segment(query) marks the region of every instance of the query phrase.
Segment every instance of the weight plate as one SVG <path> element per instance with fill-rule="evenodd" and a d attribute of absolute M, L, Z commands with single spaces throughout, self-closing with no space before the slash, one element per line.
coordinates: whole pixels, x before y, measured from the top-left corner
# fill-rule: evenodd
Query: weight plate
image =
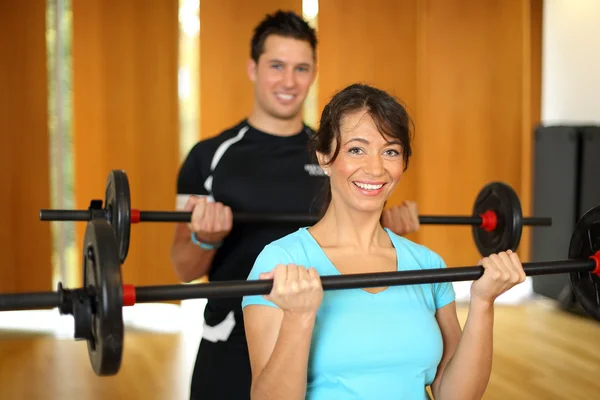
<path fill-rule="evenodd" d="M 114 230 L 118 245 L 120 262 L 124 263 L 128 253 L 130 238 L 130 212 L 131 208 L 130 195 L 130 189 L 127 176 L 125 172 L 121 170 L 112 170 L 109 175 L 106 183 L 105 200 L 105 206 L 107 218 Z"/>
<path fill-rule="evenodd" d="M 572 259 L 585 259 L 597 252 L 600 248 L 600 205 L 589 210 L 580 218 L 575 227 L 570 241 L 568 258 Z M 571 272 L 570 277 L 571 287 L 577 299 L 586 312 L 596 320 L 600 320 L 600 277 L 589 272 Z"/>
<path fill-rule="evenodd" d="M 523 225 L 522 209 L 518 196 L 510 186 L 502 182 L 491 182 L 485 186 L 479 193 L 474 204 L 473 211 L 473 216 L 480 216 L 485 212 L 489 210 L 495 212 L 497 219 L 497 223 L 496 227 L 493 231 L 489 232 L 477 225 L 473 225 L 472 232 L 475 243 L 481 255 L 485 257 L 495 253 L 506 251 L 510 249 L 515 252 L 520 242 Z"/>
<path fill-rule="evenodd" d="M 83 287 L 88 289 L 92 295 L 92 339 L 87 341 L 89 358 L 95 373 L 100 376 L 114 375 L 119 371 L 122 358 L 124 335 L 124 326 L 122 312 L 122 289 L 121 266 L 118 253 L 118 247 L 111 224 L 104 220 L 93 220 L 88 223 L 84 237 L 83 252 Z"/>

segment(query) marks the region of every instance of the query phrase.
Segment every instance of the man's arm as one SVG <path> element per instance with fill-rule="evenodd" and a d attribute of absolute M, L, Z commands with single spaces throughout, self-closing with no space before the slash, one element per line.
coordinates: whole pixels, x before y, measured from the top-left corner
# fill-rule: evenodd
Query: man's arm
<path fill-rule="evenodd" d="M 409 201 L 405 201 L 401 204 L 390 208 L 385 209 L 382 214 L 381 222 L 383 227 L 389 229 L 398 235 L 407 235 L 418 231 L 420 226 L 418 211 L 416 202 Z"/>
<path fill-rule="evenodd" d="M 213 249 L 203 248 L 194 243 L 191 238 L 192 232 L 190 224 L 182 223 L 176 224 L 174 239 L 171 248 L 171 259 L 176 273 L 179 279 L 184 282 L 189 282 L 206 275 L 210 272 L 212 262 L 217 250 Z M 196 196 L 189 196 L 182 211 L 193 211 L 200 198 Z"/>
<path fill-rule="evenodd" d="M 190 152 L 181 166 L 177 180 L 177 209 L 193 213 L 189 223 L 180 223 L 176 225 L 173 241 L 171 247 L 171 261 L 178 278 L 184 282 L 192 281 L 208 274 L 212 266 L 212 262 L 217 251 L 216 247 L 227 235 L 231 229 L 232 218 L 231 210 L 220 203 L 208 202 L 207 198 L 210 194 L 204 186 L 206 177 L 199 165 L 199 147 L 195 146 Z M 209 245 L 215 245 L 213 249 L 206 245 L 200 246 L 192 241 L 192 232 L 194 232 L 197 241 Z"/>

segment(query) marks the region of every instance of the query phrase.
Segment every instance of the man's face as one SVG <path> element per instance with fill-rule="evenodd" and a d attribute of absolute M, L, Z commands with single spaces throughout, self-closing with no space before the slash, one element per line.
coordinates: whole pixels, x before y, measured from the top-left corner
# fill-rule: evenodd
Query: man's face
<path fill-rule="evenodd" d="M 260 56 L 257 65 L 252 59 L 249 63 L 249 75 L 254 84 L 256 106 L 269 115 L 279 119 L 291 119 L 297 116 L 302 110 L 303 103 L 316 75 L 316 71 L 312 48 L 309 42 L 275 35 L 270 35 L 264 42 L 264 51 Z"/>

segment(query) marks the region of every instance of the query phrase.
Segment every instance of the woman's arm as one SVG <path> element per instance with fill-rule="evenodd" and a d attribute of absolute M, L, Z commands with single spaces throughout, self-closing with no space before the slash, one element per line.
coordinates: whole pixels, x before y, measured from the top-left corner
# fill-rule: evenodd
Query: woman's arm
<path fill-rule="evenodd" d="M 484 268 L 484 275 L 471 285 L 471 298 L 468 315 L 464 330 L 461 334 L 454 303 L 438 310 L 436 317 L 441 330 L 444 343 L 444 352 L 434 381 L 432 385 L 432 391 L 436 400 L 447 400 L 458 399 L 465 400 L 482 398 L 487 387 L 491 373 L 493 353 L 493 332 L 494 302 L 497 297 L 515 285 L 524 281 L 525 275 L 517 255 L 511 251 L 484 258 L 480 263 Z"/>
<path fill-rule="evenodd" d="M 313 330 L 318 309 L 322 299 L 322 289 L 319 277 L 314 269 L 307 270 L 303 267 L 278 265 L 273 272 L 261 274 L 260 279 L 274 279 L 273 288 L 270 295 L 265 298 L 277 306 L 254 304 L 244 306 L 244 318 L 252 375 L 251 399 L 256 400 L 278 399 L 293 400 L 305 399 L 308 363 Z"/>
<path fill-rule="evenodd" d="M 470 305 L 468 316 L 463 333 L 457 317 L 455 302 L 438 310 L 436 317 L 442 333 L 444 348 L 444 352 L 434 381 L 431 387 L 434 398 L 438 400 L 459 399 L 463 400 L 474 399 L 481 399 L 487 387 L 491 373 L 493 346 L 492 340 L 493 318 L 493 305 L 483 304 L 474 299 Z"/>
<path fill-rule="evenodd" d="M 315 316 L 286 314 L 282 310 L 268 306 L 258 305 L 253 305 L 244 308 L 244 316 L 248 346 L 252 372 L 252 383 L 251 398 L 256 400 L 271 399 L 296 399 L 300 400 L 305 398 L 308 358 Z"/>

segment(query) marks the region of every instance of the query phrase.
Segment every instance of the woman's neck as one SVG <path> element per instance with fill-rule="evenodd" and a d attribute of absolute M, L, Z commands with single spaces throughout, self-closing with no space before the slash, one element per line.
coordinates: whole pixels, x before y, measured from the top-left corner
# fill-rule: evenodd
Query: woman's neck
<path fill-rule="evenodd" d="M 363 212 L 350 209 L 346 207 L 337 207 L 331 203 L 322 219 L 313 227 L 309 229 L 317 238 L 322 247 L 337 247 L 354 248 L 369 252 L 372 248 L 383 247 L 390 241 L 380 223 L 380 219 L 382 210 L 375 212 Z"/>

